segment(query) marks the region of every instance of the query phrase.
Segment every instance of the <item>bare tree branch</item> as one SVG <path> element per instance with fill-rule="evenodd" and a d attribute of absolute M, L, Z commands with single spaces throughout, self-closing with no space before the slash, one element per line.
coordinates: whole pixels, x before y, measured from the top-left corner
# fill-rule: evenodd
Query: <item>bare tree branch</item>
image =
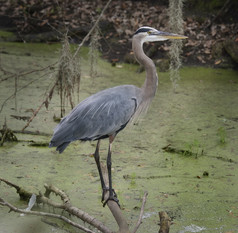
<path fill-rule="evenodd" d="M 79 45 L 73 57 L 74 59 L 78 53 L 83 45 L 88 39 L 89 37 L 97 26 L 99 22 L 104 14 L 105 11 L 108 7 L 112 0 L 109 0 L 102 11 L 95 23 L 88 33 L 84 38 L 82 41 Z"/>

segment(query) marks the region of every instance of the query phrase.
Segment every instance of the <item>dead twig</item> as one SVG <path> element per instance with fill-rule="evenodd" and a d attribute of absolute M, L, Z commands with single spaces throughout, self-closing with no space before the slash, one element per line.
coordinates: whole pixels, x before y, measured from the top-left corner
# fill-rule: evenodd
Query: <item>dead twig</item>
<path fill-rule="evenodd" d="M 28 121 L 26 125 L 22 128 L 22 132 L 23 131 L 29 126 L 32 121 L 36 116 L 44 104 L 47 108 L 48 106 L 49 100 L 51 99 L 53 94 L 54 88 L 55 88 L 57 83 L 55 83 L 49 92 L 49 93 L 46 98 L 41 104 L 34 112 L 32 116 Z"/>
<path fill-rule="evenodd" d="M 144 209 L 146 202 L 148 194 L 148 192 L 145 192 L 143 198 L 142 205 L 138 221 L 133 231 L 131 232 L 134 233 L 138 230 L 138 229 L 142 222 L 143 212 L 144 214 Z"/>

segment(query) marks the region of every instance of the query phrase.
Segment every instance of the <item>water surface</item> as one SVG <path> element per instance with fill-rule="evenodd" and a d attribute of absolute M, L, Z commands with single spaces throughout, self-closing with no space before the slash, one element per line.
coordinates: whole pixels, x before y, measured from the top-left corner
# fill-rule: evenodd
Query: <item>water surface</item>
<path fill-rule="evenodd" d="M 113 183 L 128 222 L 133 226 L 137 220 L 144 190 L 149 192 L 143 222 L 138 232 L 158 232 L 158 211 L 166 211 L 173 221 L 170 232 L 237 232 L 238 226 L 238 204 L 237 200 L 238 182 L 238 153 L 237 137 L 238 133 L 238 94 L 238 75 L 237 71 L 195 67 L 186 67 L 181 70 L 181 80 L 175 94 L 172 88 L 168 73 L 159 73 L 159 84 L 156 96 L 145 118 L 140 121 L 138 125 L 128 127 L 116 137 L 113 147 L 112 161 L 113 169 Z M 66 192 L 70 197 L 72 204 L 90 213 L 116 231 L 116 224 L 107 208 L 102 208 L 101 199 L 100 183 L 92 153 L 95 149 L 95 142 L 73 143 L 61 155 L 57 154 L 53 148 L 29 146 L 29 140 L 44 142 L 50 141 L 50 136 L 36 136 L 21 134 L 17 134 L 20 143 L 6 143 L 0 149 L 0 176 L 37 194 L 44 191 L 44 183 L 53 184 Z M 0 121 L 1 127 L 6 119 L 8 127 L 15 130 L 21 130 L 26 123 L 9 115 L 31 116 L 32 110 L 37 108 L 44 100 L 47 87 L 53 84 L 55 75 L 52 68 L 23 76 L 18 77 L 18 89 L 24 88 L 17 93 L 16 100 L 12 98 L 6 102 L 0 115 Z M 57 61 L 59 49 L 56 45 L 6 44 L 1 44 L 1 64 L 4 69 L 13 73 L 27 72 L 33 69 L 40 69 Z M 140 86 L 143 82 L 145 75 L 136 73 L 137 66 L 124 65 L 115 68 L 103 61 L 99 62 L 98 77 L 93 80 L 88 76 L 89 70 L 87 58 L 82 59 L 82 71 L 80 100 L 102 89 L 123 84 L 132 84 Z M 29 216 L 20 217 L 18 213 L 8 213 L 8 208 L 0 206 L 0 232 L 8 233 L 17 232 L 77 232 L 73 228 L 52 219 L 47 220 L 54 224 L 46 224 L 44 218 Z M 47 111 L 44 107 L 26 130 L 39 131 L 50 135 L 56 124 L 53 120 L 54 115 L 59 116 L 59 98 L 56 92 Z M 12 203 L 22 208 L 27 208 L 27 203 L 20 201 L 14 190 L 1 183 L 0 188 L 0 196 Z M 15 90 L 15 78 L 9 78 L 1 83 L 0 100 L 1 105 Z M 169 145 L 178 150 L 187 150 L 193 154 L 165 152 L 162 148 Z M 108 141 L 104 140 L 101 146 L 101 157 L 105 162 L 108 146 Z M 48 207 L 38 206 L 34 210 L 51 211 Z M 12 75 L 1 71 L 1 78 Z M 23 87 L 33 80 L 37 80 L 25 88 Z M 67 107 L 67 113 L 71 108 Z"/>

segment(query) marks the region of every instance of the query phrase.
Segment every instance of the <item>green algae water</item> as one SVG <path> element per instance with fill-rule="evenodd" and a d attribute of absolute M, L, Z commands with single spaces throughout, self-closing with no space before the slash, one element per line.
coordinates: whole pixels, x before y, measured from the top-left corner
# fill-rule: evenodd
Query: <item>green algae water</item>
<path fill-rule="evenodd" d="M 141 226 L 137 232 L 158 233 L 159 211 L 166 211 L 174 223 L 170 226 L 170 232 L 182 233 L 187 232 L 238 232 L 238 143 L 237 139 L 238 131 L 238 75 L 237 71 L 195 67 L 186 67 L 181 70 L 182 78 L 175 93 L 172 88 L 168 73 L 159 73 L 159 84 L 157 93 L 147 114 L 138 124 L 129 126 L 118 134 L 113 144 L 112 160 L 113 172 L 113 185 L 118 195 L 124 214 L 132 228 L 136 222 L 140 211 L 141 200 L 145 191 L 149 193 Z M 79 207 L 100 220 L 113 230 L 117 230 L 116 223 L 107 207 L 102 209 L 100 182 L 92 153 L 95 149 L 95 142 L 74 142 L 60 156 L 54 148 L 30 146 L 32 140 L 36 142 L 48 142 L 56 124 L 53 120 L 54 115 L 59 116 L 59 98 L 56 91 L 48 109 L 42 108 L 27 130 L 44 133 L 50 136 L 39 136 L 17 133 L 18 143 L 5 143 L 0 149 L 0 176 L 34 193 L 44 192 L 43 183 L 53 184 L 67 193 L 73 205 Z M 12 116 L 24 116 L 31 117 L 32 113 L 43 101 L 46 90 L 54 81 L 55 71 L 51 69 L 42 70 L 42 68 L 57 61 L 60 45 L 54 45 L 1 43 L 1 65 L 7 73 L 1 70 L 1 79 L 9 77 L 0 83 L 0 104 L 5 103 L 0 114 L 1 128 L 6 119 L 8 127 L 14 130 L 21 130 L 27 122 Z M 80 100 L 102 89 L 123 84 L 133 84 L 141 87 L 146 74 L 136 74 L 137 66 L 125 65 L 114 67 L 100 59 L 98 68 L 100 75 L 93 80 L 88 76 L 89 72 L 86 47 L 82 55 L 82 73 L 80 91 Z M 59 221 L 32 216 L 21 217 L 16 213 L 9 213 L 6 207 L 0 206 L 0 233 L 47 232 L 80 232 Z M 2 182 L 0 186 L 0 196 L 20 208 L 26 208 L 28 204 L 20 200 L 14 189 L 9 187 Z M 101 147 L 101 158 L 105 161 L 109 141 L 103 140 Z M 16 90 L 14 74 L 30 72 L 18 78 L 16 98 L 9 98 Z M 55 211 L 39 204 L 32 210 L 47 211 Z M 169 152 L 164 150 L 167 146 L 174 149 Z M 30 73 L 33 68 L 39 72 Z"/>

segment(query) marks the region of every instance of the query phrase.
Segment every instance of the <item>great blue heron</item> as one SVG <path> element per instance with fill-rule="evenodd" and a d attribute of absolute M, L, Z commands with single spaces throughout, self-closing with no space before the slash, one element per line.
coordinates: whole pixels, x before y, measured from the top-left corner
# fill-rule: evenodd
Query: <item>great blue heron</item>
<path fill-rule="evenodd" d="M 138 117 L 143 113 L 145 113 L 151 101 L 155 95 L 158 83 L 156 68 L 152 60 L 146 56 L 143 50 L 143 43 L 146 42 L 163 41 L 169 39 L 185 39 L 187 37 L 165 32 L 162 32 L 150 27 L 145 26 L 138 29 L 133 36 L 132 45 L 135 57 L 140 64 L 144 66 L 146 73 L 146 78 L 142 87 L 140 88 L 133 85 L 124 85 L 118 86 L 101 91 L 85 99 L 74 108 L 70 114 L 63 118 L 54 130 L 54 133 L 49 146 L 58 148 L 56 150 L 61 154 L 71 142 L 76 140 L 87 141 L 98 140 L 94 156 L 97 166 L 101 182 L 103 192 L 102 197 L 102 203 L 106 204 L 109 199 L 118 202 L 116 194 L 112 188 L 111 169 L 111 156 L 112 144 L 118 132 L 122 130 L 128 123 Z M 109 186 L 109 198 L 104 201 L 104 195 L 107 188 L 104 181 L 101 169 L 99 152 L 100 140 L 105 138 L 109 138 L 109 146 L 107 158 L 107 163 Z"/>

